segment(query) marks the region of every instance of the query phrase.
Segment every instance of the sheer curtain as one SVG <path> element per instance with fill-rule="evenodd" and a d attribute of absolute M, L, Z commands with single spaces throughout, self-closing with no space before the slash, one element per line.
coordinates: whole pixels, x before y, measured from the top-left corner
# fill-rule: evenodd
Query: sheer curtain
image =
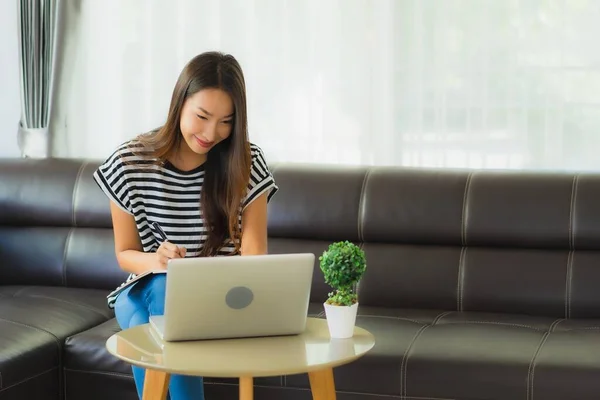
<path fill-rule="evenodd" d="M 600 33 L 600 1 L 590 0 L 240 0 L 105 0 L 72 2 L 65 18 L 70 36 L 62 69 L 59 102 L 53 124 L 55 136 L 53 151 L 56 156 L 105 158 L 117 144 L 163 123 L 176 77 L 189 58 L 203 51 L 215 49 L 235 54 L 245 71 L 249 103 L 250 139 L 262 147 L 270 161 L 347 164 L 543 169 L 600 169 L 597 149 L 600 144 L 599 73 L 600 50 L 594 40 Z"/>

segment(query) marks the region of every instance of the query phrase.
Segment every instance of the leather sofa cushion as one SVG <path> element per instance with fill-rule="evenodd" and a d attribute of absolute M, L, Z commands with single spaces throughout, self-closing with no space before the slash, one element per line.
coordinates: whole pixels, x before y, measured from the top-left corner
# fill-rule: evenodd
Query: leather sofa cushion
<path fill-rule="evenodd" d="M 87 289 L 71 288 L 48 286 L 0 286 L 0 298 L 8 297 L 28 301 L 25 299 L 35 300 L 45 304 L 50 307 L 64 308 L 65 312 L 74 309 L 88 310 L 90 312 L 101 317 L 105 320 L 114 317 L 114 312 L 107 307 L 106 297 L 107 293 L 105 290 Z"/>
<path fill-rule="evenodd" d="M 472 312 L 441 312 L 432 310 L 391 309 L 360 307 L 356 325 L 366 328 L 375 335 L 376 345 L 367 355 L 353 363 L 335 369 L 336 389 L 343 393 L 371 393 L 409 398 L 454 399 L 484 399 L 493 393 L 495 399 L 529 398 L 528 393 L 547 400 L 558 400 L 568 398 L 588 398 L 589 393 L 600 392 L 600 353 L 589 354 L 591 348 L 600 347 L 600 320 L 566 320 L 515 314 L 503 314 Z M 285 377 L 284 384 L 289 387 L 308 388 L 309 384 L 305 374 Z"/>
<path fill-rule="evenodd" d="M 597 289 L 597 283 L 600 279 L 600 251 L 571 251 L 567 249 L 524 249 L 489 247 L 428 246 L 385 243 L 364 243 L 363 247 L 368 261 L 368 268 L 358 287 L 359 297 L 362 305 L 381 307 L 433 309 L 536 315 L 558 318 L 600 318 L 600 293 Z M 315 268 L 313 288 L 323 299 L 327 290 L 317 264 Z M 307 241 L 298 241 L 296 248 L 318 251 L 317 243 L 308 248 Z M 287 244 L 286 249 L 294 250 L 294 243 L 277 239 L 275 245 Z"/>
<path fill-rule="evenodd" d="M 57 387 L 62 343 L 66 337 L 94 326 L 109 318 L 113 312 L 106 307 L 106 295 L 104 291 L 56 287 L 0 286 L 0 391 L 0 397 L 18 389 L 18 384 L 37 377 L 44 378 L 48 374 L 55 374 L 51 384 Z M 34 386 L 26 384 L 33 391 Z M 27 392 L 30 397 L 33 392 Z"/>
<path fill-rule="evenodd" d="M 3 393 L 32 377 L 55 371 L 57 376 L 60 353 L 57 339 L 51 334 L 35 327 L 0 319 L 0 398 L 4 398 Z"/>
<path fill-rule="evenodd" d="M 600 345 L 600 320 L 567 320 L 528 315 L 389 308 L 360 306 L 356 324 L 369 330 L 376 336 L 376 346 L 367 355 L 353 363 L 335 369 L 336 388 L 343 394 L 371 394 L 417 398 L 446 398 L 463 399 L 484 398 L 494 392 L 497 398 L 523 398 L 534 392 L 542 398 L 550 400 L 567 398 L 577 393 L 582 399 L 589 392 L 600 392 L 600 383 L 596 378 L 600 372 L 600 355 L 589 354 L 589 349 Z M 90 377 L 100 386 L 118 385 L 123 394 L 133 392 L 130 366 L 110 355 L 104 347 L 109 336 L 119 331 L 116 321 L 112 319 L 93 328 L 70 337 L 65 344 L 65 369 L 68 374 Z M 257 385 L 274 388 L 282 386 L 294 390 L 307 390 L 309 385 L 306 373 L 289 376 L 257 379 Z M 206 378 L 207 393 L 237 383 L 234 379 Z M 312 303 L 309 312 L 311 316 L 324 317 L 322 303 Z M 81 384 L 67 380 L 67 393 L 76 393 Z M 561 381 L 560 376 L 570 378 Z"/>
<path fill-rule="evenodd" d="M 112 230 L 103 228 L 63 227 L 0 226 L 0 242 L 2 246 L 3 265 L 0 269 L 0 282 L 4 285 L 17 285 L 101 289 L 105 290 L 106 294 L 121 284 L 127 277 L 128 273 L 119 268 L 114 251 L 114 236 Z M 31 243 L 36 243 L 36 251 L 30 251 Z"/>
<path fill-rule="evenodd" d="M 407 310 L 360 307 L 359 325 L 367 327 L 377 335 L 377 347 L 356 366 L 344 367 L 335 372 L 339 375 L 337 385 L 342 390 L 363 391 L 369 393 L 396 393 L 398 370 L 405 348 L 415 330 L 424 324 L 432 323 L 441 312 L 430 310 Z M 106 340 L 120 329 L 114 318 L 104 323 L 68 338 L 65 343 L 65 352 L 64 365 L 67 376 L 74 373 L 80 376 L 94 375 L 95 382 L 104 381 L 102 386 L 121 385 L 124 378 L 132 375 L 129 365 L 108 353 L 105 347 Z M 256 379 L 256 384 L 261 386 L 276 387 L 286 386 L 299 388 L 308 387 L 306 374 L 292 376 L 260 378 Z M 322 303 L 310 303 L 309 316 L 324 317 L 323 307 Z M 236 384 L 237 380 L 207 377 L 204 381 L 208 384 Z M 67 379 L 66 393 L 79 393 L 78 384 Z M 356 379 L 357 375 L 367 373 L 373 377 L 368 380 Z M 396 344 L 399 335 L 406 339 Z M 131 387 L 127 387 L 122 394 L 131 391 Z"/>
<path fill-rule="evenodd" d="M 76 400 L 84 398 L 88 400 L 102 400 L 110 398 L 128 400 L 126 399 L 136 400 L 137 396 L 130 365 L 108 353 L 105 346 L 106 340 L 120 329 L 115 318 L 113 318 L 88 330 L 77 334 L 66 339 L 64 347 L 64 356 L 63 365 L 65 380 L 65 391 L 67 400 Z M 91 386 L 94 390 L 90 391 Z"/>
<path fill-rule="evenodd" d="M 92 371 L 106 373 L 114 373 L 131 375 L 131 369 L 129 365 L 113 356 L 106 350 L 105 345 L 108 338 L 121 330 L 115 318 L 109 320 L 90 329 L 72 336 L 66 339 L 64 347 L 64 368 L 69 370 L 80 371 Z"/>
<path fill-rule="evenodd" d="M 403 358 L 413 338 L 423 326 L 433 323 L 442 312 L 435 310 L 399 309 L 359 306 L 356 325 L 365 328 L 374 334 L 376 342 L 375 347 L 363 357 L 353 363 L 339 367 L 334 370 L 336 390 L 343 392 L 360 393 L 369 393 L 381 395 L 392 395 L 399 396 L 401 392 L 401 382 L 400 377 L 402 373 Z M 309 388 L 308 376 L 303 374 L 284 377 L 284 385 L 293 388 Z M 369 376 L 368 380 L 363 378 Z"/>
<path fill-rule="evenodd" d="M 536 316 L 474 312 L 444 312 L 436 310 L 388 308 L 360 306 L 356 324 L 371 331 L 376 337 L 376 347 L 359 361 L 335 369 L 336 387 L 342 393 L 370 393 L 411 398 L 483 398 L 488 393 L 496 393 L 499 398 L 518 398 L 534 393 L 541 398 L 551 400 L 578 396 L 583 398 L 587 393 L 600 391 L 600 383 L 596 378 L 600 372 L 600 356 L 588 350 L 600 346 L 600 320 L 567 320 Z M 104 291 L 47 287 L 1 287 L 0 315 L 1 391 L 35 375 L 54 372 L 61 356 L 59 340 L 68 336 L 62 353 L 66 376 L 88 377 L 97 385 L 116 388 L 126 399 L 134 393 L 130 366 L 110 355 L 105 348 L 107 338 L 120 330 L 110 311 L 106 308 Z M 306 373 L 292 376 L 257 379 L 257 385 L 303 390 L 309 387 Z M 78 381 L 67 379 L 66 386 L 67 398 L 75 398 L 68 393 L 84 393 L 88 389 Z M 206 383 L 215 388 L 236 384 L 235 380 L 207 378 Z M 308 314 L 323 317 L 323 305 L 313 302 Z"/>
<path fill-rule="evenodd" d="M 280 189 L 269 203 L 269 215 L 268 224 L 269 238 L 280 238 L 330 241 L 342 238 L 352 241 L 359 241 L 359 221 L 361 196 L 366 172 L 366 167 L 343 167 L 331 166 L 324 168 L 306 165 L 302 167 L 286 165 L 273 167 L 273 175 Z"/>
<path fill-rule="evenodd" d="M 554 328 L 554 332 L 547 337 L 536 359 L 535 368 L 535 377 L 532 398 L 553 400 L 566 399 L 581 399 L 590 398 L 590 393 L 600 393 L 600 383 L 597 378 L 600 374 L 600 352 L 596 350 L 600 348 L 600 319 L 588 319 L 586 320 L 561 320 Z"/>

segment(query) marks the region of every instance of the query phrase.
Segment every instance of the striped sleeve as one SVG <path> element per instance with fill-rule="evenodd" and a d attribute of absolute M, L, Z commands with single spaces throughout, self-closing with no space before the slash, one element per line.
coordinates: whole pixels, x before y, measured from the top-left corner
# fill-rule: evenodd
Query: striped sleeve
<path fill-rule="evenodd" d="M 114 152 L 93 174 L 94 179 L 100 188 L 110 200 L 114 202 L 117 206 L 127 213 L 133 216 L 133 212 L 129 197 L 129 189 L 124 161 L 123 160 L 123 146 Z"/>
<path fill-rule="evenodd" d="M 271 172 L 268 167 L 265 157 L 261 149 L 255 145 L 251 145 L 251 152 L 252 158 L 250 179 L 248 187 L 248 191 L 243 201 L 243 209 L 244 209 L 262 194 L 267 193 L 267 201 L 270 201 L 272 197 L 277 191 L 278 187 Z"/>

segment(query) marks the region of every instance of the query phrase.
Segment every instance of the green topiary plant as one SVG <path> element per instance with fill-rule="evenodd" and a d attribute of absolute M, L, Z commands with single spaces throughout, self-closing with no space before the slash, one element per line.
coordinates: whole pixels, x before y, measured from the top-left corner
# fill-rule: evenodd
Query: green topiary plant
<path fill-rule="evenodd" d="M 342 241 L 331 244 L 325 252 L 319 258 L 320 264 L 320 268 L 324 274 L 325 282 L 332 287 L 335 291 L 328 294 L 327 304 L 339 306 L 351 306 L 358 302 L 354 287 L 362 277 L 366 269 L 366 258 L 363 250 L 349 241 Z"/>

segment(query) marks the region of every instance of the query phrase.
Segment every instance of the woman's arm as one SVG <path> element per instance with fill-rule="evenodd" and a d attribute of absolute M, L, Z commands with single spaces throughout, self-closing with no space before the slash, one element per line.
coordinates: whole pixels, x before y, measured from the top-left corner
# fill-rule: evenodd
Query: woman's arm
<path fill-rule="evenodd" d="M 242 228 L 241 251 L 241 255 L 259 255 L 267 253 L 267 193 L 264 193 L 255 199 L 247 206 L 242 215 Z"/>
<path fill-rule="evenodd" d="M 125 212 L 111 200 L 110 205 L 114 234 L 116 257 L 120 267 L 124 270 L 131 273 L 138 274 L 151 270 L 166 269 L 166 263 L 169 258 L 181 258 L 180 249 L 174 244 L 168 242 L 164 242 L 156 253 L 147 253 L 143 252 L 142 246 L 135 221 L 133 216 Z"/>

